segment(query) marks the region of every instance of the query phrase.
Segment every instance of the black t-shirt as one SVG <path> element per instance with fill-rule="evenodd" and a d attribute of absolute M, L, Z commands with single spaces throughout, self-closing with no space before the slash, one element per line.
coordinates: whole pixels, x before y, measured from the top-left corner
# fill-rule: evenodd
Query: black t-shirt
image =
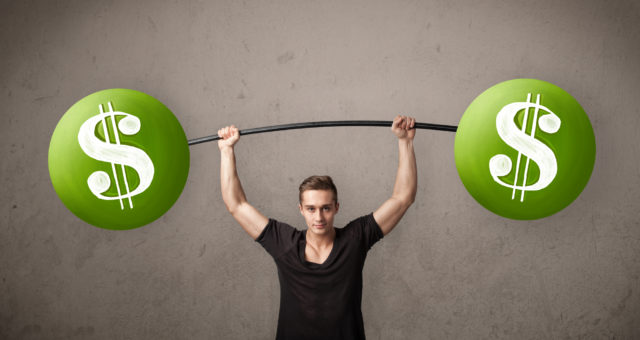
<path fill-rule="evenodd" d="M 368 250 L 383 237 L 383 233 L 373 217 L 372 213 L 352 221 L 343 228 L 337 228 L 333 248 L 324 263 L 316 264 L 305 260 L 306 230 L 301 231 L 287 224 L 271 219 L 256 241 L 260 243 L 273 258 L 277 265 L 281 291 L 279 319 L 276 339 L 365 339 L 363 320 L 361 310 L 362 288 L 362 271 Z"/>

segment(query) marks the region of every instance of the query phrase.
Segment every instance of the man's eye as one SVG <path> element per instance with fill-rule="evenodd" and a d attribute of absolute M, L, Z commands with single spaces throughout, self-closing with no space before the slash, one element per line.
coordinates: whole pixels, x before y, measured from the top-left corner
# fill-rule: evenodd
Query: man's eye
<path fill-rule="evenodd" d="M 307 210 L 311 212 L 314 211 L 314 208 L 307 208 Z"/>
<path fill-rule="evenodd" d="M 326 211 L 330 211 L 330 207 L 324 207 L 323 209 Z"/>

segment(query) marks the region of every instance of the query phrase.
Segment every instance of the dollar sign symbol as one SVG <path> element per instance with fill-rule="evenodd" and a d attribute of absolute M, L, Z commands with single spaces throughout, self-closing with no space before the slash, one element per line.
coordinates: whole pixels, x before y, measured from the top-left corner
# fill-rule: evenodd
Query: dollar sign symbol
<path fill-rule="evenodd" d="M 78 141 L 83 151 L 91 158 L 111 164 L 112 173 L 116 183 L 117 196 L 107 196 L 103 195 L 111 186 L 110 175 L 103 171 L 95 171 L 88 177 L 87 182 L 90 191 L 98 198 L 104 200 L 119 200 L 121 209 L 124 210 L 123 199 L 128 199 L 130 208 L 133 209 L 132 197 L 145 191 L 151 184 L 154 174 L 154 168 L 153 163 L 147 154 L 139 148 L 120 144 L 119 132 L 128 135 L 136 134 L 140 129 L 141 124 L 139 118 L 126 112 L 114 111 L 111 102 L 108 102 L 109 112 L 104 112 L 102 104 L 98 105 L 101 113 L 86 120 L 80 128 L 78 135 Z M 138 186 L 131 192 L 125 170 L 125 165 L 133 168 L 138 174 L 140 180 Z M 126 193 L 122 193 L 116 169 L 116 164 L 120 165 Z M 105 141 L 98 138 L 95 133 L 98 123 L 102 123 Z M 114 135 L 115 143 L 111 143 L 107 127 L 109 118 L 111 122 Z M 125 116 L 119 121 L 116 125 L 116 116 Z"/>
<path fill-rule="evenodd" d="M 540 94 L 538 94 L 535 103 L 531 102 L 531 93 L 529 93 L 526 102 L 514 102 L 503 107 L 499 112 L 496 119 L 496 127 L 499 135 L 504 142 L 519 152 L 516 163 L 514 184 L 504 183 L 499 177 L 508 175 L 512 170 L 512 161 L 507 155 L 499 154 L 492 157 L 489 162 L 490 172 L 493 178 L 498 184 L 512 189 L 512 200 L 517 190 L 521 191 L 520 201 L 523 202 L 525 192 L 545 189 L 553 180 L 557 173 L 557 161 L 555 155 L 551 149 L 535 138 L 537 126 L 546 133 L 553 134 L 559 130 L 561 122 L 557 115 L 544 106 L 540 105 Z M 526 185 L 530 160 L 534 161 L 539 167 L 540 173 L 538 181 L 531 185 Z M 518 178 L 521 159 L 523 153 L 526 158 L 522 185 L 518 185 Z M 525 132 L 528 123 L 528 116 L 530 108 L 534 108 L 533 121 L 530 135 Z M 517 127 L 514 118 L 520 110 L 524 110 L 524 117 L 521 129 Z M 539 110 L 547 112 L 538 119 Z"/>

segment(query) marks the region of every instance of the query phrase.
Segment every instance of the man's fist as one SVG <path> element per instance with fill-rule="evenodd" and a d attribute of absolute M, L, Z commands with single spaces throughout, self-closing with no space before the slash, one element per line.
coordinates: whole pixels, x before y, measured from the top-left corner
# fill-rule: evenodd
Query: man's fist
<path fill-rule="evenodd" d="M 240 138 L 240 134 L 238 129 L 233 125 L 218 129 L 218 136 L 223 139 L 218 140 L 218 145 L 220 150 L 229 147 L 233 147 Z"/>
<path fill-rule="evenodd" d="M 400 139 L 408 139 L 412 140 L 414 138 L 416 129 L 414 128 L 415 124 L 415 118 L 406 116 L 399 115 L 394 119 L 392 124 L 391 129 L 396 135 Z"/>

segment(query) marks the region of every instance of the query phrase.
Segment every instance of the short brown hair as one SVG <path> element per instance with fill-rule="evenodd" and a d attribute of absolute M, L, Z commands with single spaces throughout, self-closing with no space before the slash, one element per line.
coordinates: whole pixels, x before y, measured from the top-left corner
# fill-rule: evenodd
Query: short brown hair
<path fill-rule="evenodd" d="M 333 182 L 330 176 L 318 176 L 314 175 L 307 178 L 300 184 L 299 189 L 299 200 L 302 204 L 302 196 L 304 191 L 311 190 L 328 190 L 332 191 L 335 203 L 339 202 L 338 201 L 338 196 L 336 187 Z"/>

